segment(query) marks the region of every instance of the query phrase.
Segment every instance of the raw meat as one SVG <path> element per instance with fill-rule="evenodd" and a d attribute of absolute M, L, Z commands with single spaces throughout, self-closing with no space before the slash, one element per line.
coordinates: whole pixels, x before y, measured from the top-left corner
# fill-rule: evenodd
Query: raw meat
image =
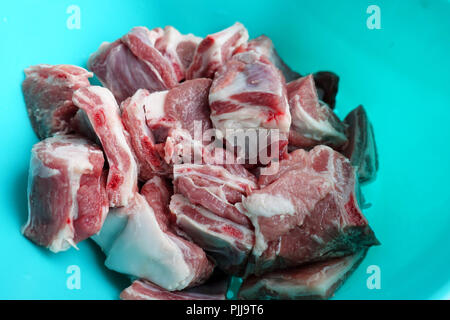
<path fill-rule="evenodd" d="M 139 178 L 144 181 L 155 175 L 170 175 L 172 171 L 171 164 L 180 162 L 177 158 L 184 152 L 188 152 L 190 162 L 192 145 L 198 143 L 203 144 L 203 136 L 212 126 L 209 116 L 210 112 L 208 104 L 208 94 L 211 83 L 211 79 L 196 79 L 187 81 L 168 91 L 155 92 L 151 94 L 146 90 L 142 89 L 137 91 L 133 96 L 122 103 L 122 117 L 124 124 L 130 135 L 131 141 L 139 166 Z"/>
<path fill-rule="evenodd" d="M 187 163 L 202 163 L 203 155 L 206 149 L 201 134 L 200 135 L 201 130 L 195 130 L 200 133 L 193 138 L 187 130 L 180 128 L 169 128 L 167 132 L 167 136 L 164 143 L 162 143 L 163 147 L 161 153 L 164 157 L 164 161 L 172 167 L 172 165 Z M 161 125 L 163 122 L 159 122 Z M 196 127 L 200 129 L 200 126 Z"/>
<path fill-rule="evenodd" d="M 285 149 L 287 142 L 291 120 L 284 80 L 279 70 L 263 55 L 258 54 L 252 51 L 237 54 L 224 65 L 216 74 L 209 95 L 209 101 L 211 109 L 211 119 L 215 128 L 221 131 L 223 136 L 227 137 L 227 130 L 246 129 L 254 130 L 265 129 L 275 129 L 278 137 L 272 138 L 268 144 L 278 144 L 278 150 Z M 259 141 L 260 149 L 264 141 Z M 249 142 L 253 145 L 258 142 Z"/>
<path fill-rule="evenodd" d="M 226 283 L 221 282 L 216 289 L 211 292 L 210 286 L 206 284 L 196 288 L 180 291 L 171 292 L 166 290 L 147 281 L 137 280 L 132 283 L 132 285 L 121 292 L 120 298 L 123 300 L 225 300 L 227 290 Z"/>
<path fill-rule="evenodd" d="M 342 147 L 347 141 L 345 133 L 345 127 L 338 118 L 328 106 L 319 100 L 312 74 L 286 84 L 289 100 L 290 110 L 292 117 L 292 123 L 289 135 L 289 143 L 290 147 L 301 148 L 310 148 L 316 145 L 324 144 L 336 148 Z"/>
<path fill-rule="evenodd" d="M 211 274 L 214 266 L 207 258 L 203 250 L 194 244 L 183 239 L 161 228 L 161 222 L 157 217 L 160 213 L 156 214 L 142 194 L 136 193 L 134 197 L 126 207 L 112 209 L 109 214 L 100 233 L 93 238 L 107 255 L 105 265 L 112 270 L 150 281 L 159 286 L 169 291 L 178 290 L 197 285 L 205 281 Z"/>
<path fill-rule="evenodd" d="M 317 89 L 318 98 L 322 101 L 326 103 L 333 110 L 335 106 L 335 99 L 338 91 L 339 77 L 335 73 L 326 71 L 315 72 L 313 76 L 315 85 Z"/>
<path fill-rule="evenodd" d="M 378 157 L 372 124 L 370 122 L 366 112 L 363 106 L 359 106 L 347 115 L 344 121 L 348 126 L 348 130 L 347 133 L 349 142 L 343 152 L 343 153 L 351 162 L 357 171 L 358 177 L 360 183 L 367 183 L 372 181 L 376 178 L 376 174 L 379 166 Z"/>
<path fill-rule="evenodd" d="M 214 143 L 213 145 L 209 145 L 203 149 L 203 155 L 202 159 L 204 164 L 213 165 L 217 165 L 222 166 L 230 173 L 235 176 L 241 177 L 251 181 L 252 182 L 250 186 L 251 188 L 255 187 L 257 182 L 256 177 L 245 168 L 246 167 L 240 163 L 245 163 L 244 160 L 238 157 L 231 152 L 227 150 L 220 147 L 216 147 Z"/>
<path fill-rule="evenodd" d="M 164 142 L 171 128 L 181 128 L 187 131 L 193 139 L 201 141 L 203 133 L 212 127 L 210 119 L 210 112 L 208 104 L 208 94 L 211 83 L 211 79 L 193 79 L 195 80 L 186 81 L 171 90 L 152 94 L 145 100 L 145 114 L 148 126 L 154 135 L 157 143 Z M 200 137 L 197 138 L 195 127 L 197 123 Z"/>
<path fill-rule="evenodd" d="M 22 84 L 22 90 L 28 113 L 32 126 L 39 139 L 47 138 L 57 132 L 64 133 L 71 133 L 70 121 L 78 109 L 72 102 L 72 93 L 80 87 L 90 86 L 89 79 L 93 74 L 82 68 L 71 65 L 53 65 L 41 64 L 24 69 L 26 77 Z"/>
<path fill-rule="evenodd" d="M 366 219 L 359 208 L 355 191 L 355 174 L 350 162 L 342 155 L 326 146 L 317 146 L 309 152 L 300 149 L 290 154 L 288 159 L 281 161 L 279 172 L 272 177 L 261 178 L 263 187 L 242 200 L 242 210 L 251 220 L 255 228 L 255 244 L 247 272 L 259 275 L 269 270 L 297 266 L 305 263 L 324 260 L 349 254 L 378 243 Z"/>
<path fill-rule="evenodd" d="M 248 40 L 248 30 L 240 23 L 236 22 L 234 25 L 217 33 L 209 35 L 202 40 L 196 49 L 192 63 L 186 72 L 186 78 L 190 79 L 206 77 L 207 78 L 213 78 L 214 74 L 219 67 L 225 64 L 227 60 L 231 57 L 235 49 L 236 49 Z"/>
<path fill-rule="evenodd" d="M 284 62 L 280 57 L 274 47 L 272 40 L 264 35 L 262 35 L 254 39 L 243 45 L 235 51 L 235 54 L 242 52 L 249 51 L 254 51 L 267 57 L 282 73 L 286 81 L 288 82 L 292 81 L 301 77 L 301 75 L 293 70 L 287 65 Z"/>
<path fill-rule="evenodd" d="M 148 203 L 152 208 L 154 212 L 161 229 L 166 232 L 170 224 L 170 217 L 169 204 L 172 193 L 169 186 L 167 182 L 160 177 L 159 176 L 155 176 L 144 184 L 141 189 L 141 193 L 146 199 Z"/>
<path fill-rule="evenodd" d="M 101 142 L 109 164 L 109 171 L 106 189 L 111 207 L 126 206 L 137 189 L 137 177 L 138 171 L 136 162 L 128 141 L 128 134 L 125 130 L 121 121 L 119 108 L 113 96 L 109 90 L 105 88 L 97 86 L 91 86 L 78 89 L 73 96 L 73 100 L 74 104 L 85 111 L 98 137 Z"/>
<path fill-rule="evenodd" d="M 169 175 L 172 169 L 166 164 L 158 151 L 154 136 L 147 125 L 145 113 L 147 100 L 148 102 L 150 94 L 146 89 L 139 89 L 132 97 L 127 99 L 121 104 L 123 124 L 130 136 L 130 142 L 134 152 L 139 169 L 139 176 L 140 180 L 145 181 L 156 175 Z"/>
<path fill-rule="evenodd" d="M 185 79 L 186 70 L 192 62 L 197 46 L 202 40 L 202 39 L 191 34 L 183 35 L 172 26 L 166 26 L 163 31 L 162 36 L 155 41 L 155 48 L 160 51 L 164 57 L 170 61 L 177 76 L 178 81 Z"/>
<path fill-rule="evenodd" d="M 304 266 L 291 269 L 271 272 L 260 277 L 252 277 L 245 280 L 237 296 L 241 299 L 281 299 L 285 300 L 302 299 L 327 299 L 333 296 L 334 293 L 359 265 L 365 257 L 367 250 L 361 250 L 353 255 L 332 259 L 322 262 L 317 262 Z"/>
<path fill-rule="evenodd" d="M 190 201 L 178 193 L 172 196 L 170 204 L 170 210 L 176 217 L 176 225 L 183 231 L 182 235 L 193 241 L 211 255 L 219 268 L 230 274 L 241 275 L 244 271 L 248 256 L 254 244 L 254 235 L 253 231 L 246 227 L 219 216 L 200 206 L 193 205 Z"/>
<path fill-rule="evenodd" d="M 169 89 L 176 85 L 177 85 L 176 75 L 170 62 L 162 56 L 160 53 L 154 46 L 159 35 L 158 31 L 155 38 L 154 30 L 153 32 L 144 27 L 135 27 L 122 37 L 122 41 L 132 52 L 135 56 L 146 63 L 155 73 L 162 83 Z"/>
<path fill-rule="evenodd" d="M 88 117 L 84 111 L 84 110 L 78 108 L 78 110 L 75 115 L 71 120 L 70 125 L 74 132 L 79 135 L 84 137 L 91 141 L 95 142 L 96 144 L 101 145 L 101 143 L 96 134 L 92 126 Z"/>
<path fill-rule="evenodd" d="M 28 200 L 29 215 L 28 220 L 22 231 L 27 237 L 37 244 L 49 248 L 53 253 L 66 250 L 99 231 L 108 211 L 108 203 L 102 173 L 104 161 L 103 154 L 100 148 L 83 138 L 73 135 L 56 135 L 33 145 L 29 171 Z"/>
<path fill-rule="evenodd" d="M 191 203 L 200 205 L 219 216 L 250 228 L 251 224 L 247 217 L 239 211 L 235 204 L 241 201 L 242 197 L 251 193 L 252 190 L 257 188 L 256 182 L 247 176 L 234 175 L 222 166 L 218 165 L 183 164 L 174 166 L 174 184 L 175 192 L 183 195 L 188 198 Z"/>
<path fill-rule="evenodd" d="M 97 51 L 90 56 L 88 63 L 88 68 L 93 71 L 104 86 L 111 90 L 118 102 L 121 102 L 132 95 L 139 89 L 146 89 L 150 92 L 165 90 L 173 87 L 178 83 L 176 75 L 172 65 L 154 46 L 157 39 L 162 36 L 162 29 L 149 30 L 144 27 L 135 27 L 120 39 L 110 43 L 103 43 Z"/>

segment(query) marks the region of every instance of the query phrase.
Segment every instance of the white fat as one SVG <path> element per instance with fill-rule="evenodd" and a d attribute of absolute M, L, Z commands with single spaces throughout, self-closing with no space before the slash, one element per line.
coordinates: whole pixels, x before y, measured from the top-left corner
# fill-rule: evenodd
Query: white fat
<path fill-rule="evenodd" d="M 161 118 L 165 116 L 165 102 L 168 91 L 158 91 L 160 92 L 155 92 L 146 97 L 144 101 L 145 113 L 147 120 L 150 119 L 157 119 Z"/>
<path fill-rule="evenodd" d="M 256 257 L 257 257 L 261 256 L 263 252 L 267 249 L 268 245 L 267 242 L 262 234 L 260 226 L 257 218 L 252 216 L 250 219 L 254 227 L 255 241 L 254 246 L 252 250 L 252 254 Z"/>
<path fill-rule="evenodd" d="M 225 134 L 225 129 L 236 129 L 257 128 L 262 127 L 262 123 L 263 117 L 261 117 L 261 113 L 264 112 L 261 108 L 249 107 L 244 107 L 235 111 L 219 114 L 212 114 L 211 117 L 214 127 L 220 130 Z M 240 105 L 245 106 L 241 102 Z"/>
<path fill-rule="evenodd" d="M 136 194 L 133 205 L 129 214 L 127 223 L 124 229 L 116 238 L 109 251 L 105 264 L 110 269 L 136 277 L 146 279 L 168 290 L 180 290 L 188 285 L 188 280 L 191 275 L 190 267 L 185 262 L 183 253 L 179 247 L 162 231 L 151 208 L 140 194 Z"/>
<path fill-rule="evenodd" d="M 55 253 L 62 251 L 68 250 L 71 246 L 78 250 L 78 249 L 73 240 L 74 236 L 74 232 L 73 223 L 69 224 L 65 224 L 64 228 L 60 229 L 58 233 L 54 239 L 48 247 L 49 250 Z"/>
<path fill-rule="evenodd" d="M 33 155 L 31 160 L 30 169 L 30 177 L 34 177 L 37 176 L 43 178 L 49 178 L 56 175 L 60 174 L 60 171 L 57 169 L 50 168 L 44 165 L 40 159 Z"/>
<path fill-rule="evenodd" d="M 168 26 L 164 28 L 164 35 L 161 39 L 162 43 L 162 47 L 165 47 L 166 51 L 176 52 L 176 50 L 178 43 L 182 42 L 184 37 L 181 35 L 179 31 L 171 26 Z"/>
<path fill-rule="evenodd" d="M 253 216 L 258 217 L 271 217 L 279 215 L 291 215 L 295 214 L 295 210 L 294 206 L 290 200 L 280 195 L 275 195 L 263 193 L 254 193 L 248 197 L 243 200 L 243 206 L 247 211 L 247 215 L 249 218 Z"/>
<path fill-rule="evenodd" d="M 51 155 L 56 158 L 59 158 L 67 161 L 67 166 L 68 164 L 69 171 L 78 174 L 82 174 L 93 169 L 93 165 L 92 164 L 87 156 L 88 149 L 84 146 L 72 145 L 68 145 L 64 146 L 60 146 L 55 148 L 51 151 Z"/>
<path fill-rule="evenodd" d="M 282 219 L 286 215 L 291 215 L 295 214 L 295 208 L 291 201 L 280 195 L 263 194 L 259 193 L 255 193 L 243 199 L 242 204 L 243 210 L 241 210 L 251 221 L 255 228 L 255 244 L 252 253 L 258 258 L 267 248 L 267 243 L 261 231 L 258 218 L 263 217 L 269 218 L 280 215 Z"/>

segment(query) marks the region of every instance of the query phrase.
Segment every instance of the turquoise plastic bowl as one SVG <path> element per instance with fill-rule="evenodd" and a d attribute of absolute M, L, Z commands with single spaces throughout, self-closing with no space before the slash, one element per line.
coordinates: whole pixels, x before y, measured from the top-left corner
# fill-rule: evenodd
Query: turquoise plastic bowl
<path fill-rule="evenodd" d="M 450 1 L 427 0 L 325 1 L 222 1 L 220 7 L 210 1 L 167 1 L 100 1 L 0 1 L 0 67 L 1 74 L 0 105 L 1 133 L 0 234 L 0 299 L 117 299 L 120 291 L 129 284 L 127 278 L 103 267 L 104 256 L 91 240 L 79 244 L 80 249 L 54 254 L 33 244 L 20 234 L 20 229 L 27 219 L 26 187 L 31 146 L 37 141 L 27 117 L 20 86 L 24 78 L 23 68 L 40 63 L 85 65 L 90 53 L 94 52 L 102 42 L 115 40 L 134 26 L 141 25 L 149 27 L 172 25 L 185 33 L 191 32 L 200 36 L 215 32 L 239 20 L 247 27 L 252 38 L 264 33 L 273 40 L 279 53 L 291 67 L 304 74 L 321 70 L 332 70 L 341 77 L 336 109 L 340 118 L 360 103 L 365 106 L 373 124 L 380 158 L 380 168 L 377 180 L 363 189 L 366 199 L 373 205 L 364 212 L 382 245 L 371 249 L 363 263 L 337 293 L 334 299 L 445 299 L 450 297 L 450 121 L 450 58 Z M 68 7 L 73 4 L 79 6 L 81 17 L 80 29 L 67 29 Z M 369 29 L 367 7 L 375 3 L 380 9 L 381 29 Z M 71 265 L 80 266 L 82 288 L 70 290 L 67 285 Z M 369 289 L 367 284 L 372 264 L 380 269 L 380 289 Z"/>

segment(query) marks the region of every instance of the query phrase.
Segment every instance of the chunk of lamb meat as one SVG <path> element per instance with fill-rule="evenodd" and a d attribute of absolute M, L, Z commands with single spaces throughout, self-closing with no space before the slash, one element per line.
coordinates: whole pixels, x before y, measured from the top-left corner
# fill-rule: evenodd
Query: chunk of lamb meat
<path fill-rule="evenodd" d="M 155 41 L 163 35 L 162 29 L 149 30 L 144 27 L 135 27 L 120 39 L 110 43 L 104 42 L 97 51 L 90 56 L 88 63 L 88 68 L 93 71 L 102 84 L 112 92 L 119 103 L 131 96 L 139 89 L 146 89 L 150 92 L 165 90 L 172 88 L 178 83 L 176 74 L 171 63 L 155 48 Z"/>
<path fill-rule="evenodd" d="M 193 205 L 188 199 L 178 193 L 172 196 L 170 204 L 170 211 L 176 217 L 174 222 L 181 232 L 180 235 L 194 242 L 206 251 L 214 260 L 220 269 L 230 274 L 238 275 L 242 275 L 245 269 L 248 257 L 252 249 L 254 242 L 254 234 L 252 230 L 242 225 L 221 217 L 202 207 L 197 205 Z"/>
<path fill-rule="evenodd" d="M 34 131 L 40 140 L 52 136 L 55 132 L 68 133 L 73 132 L 69 122 L 75 115 L 78 109 L 72 102 L 72 98 L 73 92 L 79 88 L 89 86 L 89 78 L 94 75 L 81 67 L 70 65 L 56 65 L 40 64 L 25 69 L 25 73 L 26 77 L 22 84 L 22 90 L 29 117 Z"/>
<path fill-rule="evenodd" d="M 168 164 L 165 163 L 158 149 L 158 147 L 153 134 L 147 125 L 145 113 L 146 105 L 152 99 L 148 99 L 150 93 L 145 89 L 139 89 L 132 97 L 127 99 L 121 104 L 122 114 L 122 122 L 130 137 L 130 143 L 133 149 L 139 169 L 139 179 L 143 181 L 150 179 L 155 175 L 168 175 L 171 173 L 171 169 Z M 159 93 L 155 93 L 155 95 L 159 95 Z"/>
<path fill-rule="evenodd" d="M 212 284 L 204 284 L 198 287 L 181 291 L 168 291 L 145 280 L 137 280 L 132 283 L 132 285 L 121 292 L 120 297 L 123 300 L 225 300 L 227 289 L 227 283 L 224 281 Z"/>
<path fill-rule="evenodd" d="M 257 188 L 256 179 L 248 175 L 243 176 L 233 174 L 221 165 L 182 164 L 174 166 L 174 191 L 183 195 L 193 204 L 198 204 L 211 211 L 215 214 L 229 220 L 247 227 L 251 226 L 249 219 L 234 205 L 241 201 L 243 196 L 250 194 L 252 190 Z"/>
<path fill-rule="evenodd" d="M 155 42 L 156 49 L 160 51 L 164 57 L 170 61 L 177 76 L 177 80 L 180 81 L 186 78 L 186 71 L 192 62 L 197 46 L 203 39 L 192 34 L 183 35 L 178 30 L 171 26 L 166 26 L 163 31 L 163 34 Z"/>
<path fill-rule="evenodd" d="M 278 136 L 272 137 L 267 146 L 270 151 L 275 145 L 281 154 L 285 153 L 291 120 L 284 79 L 280 72 L 265 56 L 250 51 L 237 54 L 224 65 L 216 74 L 209 95 L 209 100 L 211 111 L 211 119 L 214 127 L 220 131 L 224 137 L 227 137 L 227 130 L 244 129 L 256 130 L 263 129 L 276 129 Z M 269 152 L 270 157 L 276 156 Z M 265 142 L 260 140 L 259 145 Z"/>
<path fill-rule="evenodd" d="M 127 206 L 111 210 L 100 233 L 93 238 L 106 254 L 105 264 L 109 269 L 149 281 L 169 291 L 180 290 L 203 283 L 212 273 L 214 266 L 208 259 L 202 249 L 193 243 L 185 240 L 167 230 L 167 227 L 161 228 L 162 221 L 157 218 L 165 213 L 156 213 L 143 195 L 137 193 Z"/>
<path fill-rule="evenodd" d="M 128 140 L 128 134 L 125 130 L 121 120 L 119 108 L 112 94 L 108 89 L 97 86 L 91 86 L 78 89 L 73 96 L 73 100 L 74 104 L 85 111 L 96 134 L 101 142 L 109 164 L 109 170 L 106 189 L 111 207 L 126 206 L 133 195 L 137 188 L 137 178 L 138 170 L 136 162 Z"/>
<path fill-rule="evenodd" d="M 331 109 L 334 109 L 336 101 L 335 101 L 338 90 L 339 78 L 335 73 L 326 71 L 321 71 L 314 73 L 313 77 L 315 85 L 317 89 L 318 98 L 322 101 L 326 103 Z"/>
<path fill-rule="evenodd" d="M 286 64 L 284 62 L 278 54 L 275 48 L 271 39 L 264 35 L 263 35 L 251 40 L 246 44 L 243 45 L 235 51 L 235 54 L 242 52 L 249 51 L 254 51 L 258 53 L 266 56 L 282 73 L 286 81 L 288 82 L 292 81 L 301 77 L 301 75 L 293 70 Z"/>
<path fill-rule="evenodd" d="M 327 105 L 319 100 L 314 80 L 312 74 L 287 84 L 287 89 L 291 114 L 292 116 L 292 123 L 289 135 L 289 144 L 290 148 L 310 148 L 321 144 L 330 146 L 336 149 L 341 148 L 347 141 L 345 133 L 345 126 Z"/>
<path fill-rule="evenodd" d="M 367 250 L 362 250 L 354 254 L 343 257 L 331 259 L 326 261 L 313 263 L 308 265 L 291 269 L 271 272 L 260 277 L 250 277 L 244 281 L 239 291 L 238 299 L 278 299 L 283 300 L 328 299 L 333 296 L 336 291 L 359 265 L 365 257 Z"/>
<path fill-rule="evenodd" d="M 317 146 L 309 152 L 300 149 L 290 154 L 288 159 L 281 161 L 280 170 L 273 178 L 267 177 L 260 178 L 265 186 L 243 199 L 241 209 L 251 220 L 255 228 L 255 243 L 248 267 L 247 273 L 261 274 L 274 269 L 298 266 L 303 264 L 351 254 L 357 251 L 379 243 L 359 207 L 355 190 L 355 174 L 349 160 L 337 152 L 326 146 Z"/>
<path fill-rule="evenodd" d="M 374 180 L 379 166 L 378 157 L 374 134 L 372 125 L 363 106 L 359 106 L 347 115 L 344 121 L 348 126 L 347 134 L 349 142 L 343 151 L 343 153 L 351 162 L 356 169 L 358 174 L 359 183 L 368 183 Z"/>
<path fill-rule="evenodd" d="M 102 174 L 104 160 L 102 150 L 95 145 L 83 138 L 73 135 L 56 135 L 33 145 L 29 171 L 28 190 L 28 221 L 22 230 L 23 234 L 37 244 L 48 248 L 54 252 L 65 251 L 79 242 L 99 232 L 108 211 L 108 201 L 105 190 L 105 180 Z"/>
<path fill-rule="evenodd" d="M 171 174 L 171 167 L 177 156 L 178 148 L 177 144 L 198 142 L 202 145 L 203 133 L 212 128 L 208 103 L 208 93 L 211 83 L 211 79 L 195 79 L 184 82 L 171 90 L 151 93 L 143 89 L 137 91 L 133 96 L 122 103 L 122 120 L 130 135 L 132 145 L 140 168 L 139 173 L 140 179 L 145 181 L 154 175 L 166 176 Z"/>
<path fill-rule="evenodd" d="M 240 23 L 237 22 L 228 28 L 214 34 L 208 35 L 201 41 L 197 47 L 191 64 L 186 72 L 186 79 L 203 78 L 213 78 L 215 72 L 230 59 L 234 51 L 240 46 L 246 43 L 248 39 L 248 30 Z"/>
<path fill-rule="evenodd" d="M 193 161 L 194 151 L 201 155 L 203 147 L 208 141 L 204 140 L 212 126 L 210 119 L 210 111 L 208 103 L 208 94 L 211 83 L 211 79 L 196 79 L 186 81 L 175 88 L 165 92 L 154 93 L 148 98 L 145 106 L 147 125 L 154 136 L 156 141 L 160 146 L 156 149 L 164 159 L 167 164 L 172 165 L 176 163 L 189 162 Z"/>
<path fill-rule="evenodd" d="M 145 103 L 145 112 L 147 124 L 156 137 L 158 142 L 164 141 L 167 136 L 169 130 L 173 128 L 181 128 L 185 130 L 195 139 L 196 137 L 196 122 L 199 126 L 200 134 L 211 128 L 210 111 L 208 103 L 208 94 L 212 81 L 209 79 L 193 79 L 185 82 L 170 90 L 153 94 L 149 97 Z M 201 140 L 201 136 L 197 139 Z"/>

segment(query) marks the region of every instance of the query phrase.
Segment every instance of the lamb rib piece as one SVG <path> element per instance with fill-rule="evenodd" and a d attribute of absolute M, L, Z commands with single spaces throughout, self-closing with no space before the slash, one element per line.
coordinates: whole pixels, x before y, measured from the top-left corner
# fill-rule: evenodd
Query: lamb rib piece
<path fill-rule="evenodd" d="M 349 142 L 343 152 L 343 153 L 351 162 L 356 169 L 358 174 L 359 183 L 368 183 L 374 180 L 379 166 L 378 157 L 373 129 L 366 112 L 363 106 L 359 106 L 347 115 L 344 121 L 348 126 L 347 134 Z"/>
<path fill-rule="evenodd" d="M 69 122 L 75 115 L 78 109 L 72 102 L 72 93 L 79 88 L 89 86 L 89 78 L 94 75 L 81 67 L 70 65 L 56 65 L 40 64 L 25 69 L 25 73 L 26 77 L 22 84 L 22 90 L 29 117 L 33 128 L 39 139 L 44 139 L 51 136 L 56 132 L 65 133 L 73 132 Z"/>
<path fill-rule="evenodd" d="M 339 77 L 335 73 L 327 71 L 320 71 L 315 73 L 314 73 L 313 77 L 316 88 L 317 88 L 318 98 L 324 102 L 332 109 L 334 109 L 336 101 L 335 100 L 338 91 Z"/>
<path fill-rule="evenodd" d="M 207 258 L 203 250 L 195 244 L 185 240 L 169 231 L 166 225 L 162 227 L 162 220 L 157 219 L 165 213 L 155 212 L 156 207 L 154 202 L 150 202 L 154 207 L 150 206 L 145 197 L 137 192 L 134 197 L 126 207 L 116 208 L 111 210 L 100 233 L 93 238 L 105 253 L 107 257 L 105 265 L 110 269 L 149 281 L 169 291 L 179 290 L 200 284 L 208 278 L 213 270 L 214 266 Z"/>
<path fill-rule="evenodd" d="M 191 203 L 200 205 L 217 215 L 224 218 L 247 227 L 251 227 L 251 224 L 247 217 L 239 211 L 235 204 L 241 201 L 242 197 L 248 194 L 257 187 L 255 181 L 248 176 L 240 176 L 231 173 L 221 165 L 213 165 L 183 164 L 174 166 L 174 184 L 175 192 L 183 195 L 188 198 Z"/>
<path fill-rule="evenodd" d="M 310 148 L 321 144 L 328 145 L 334 148 L 341 148 L 347 141 L 345 134 L 345 127 L 338 118 L 328 106 L 319 100 L 314 80 L 312 74 L 304 77 L 287 84 L 287 89 L 289 100 L 290 109 L 292 117 L 292 123 L 289 135 L 289 143 L 290 147 L 301 148 Z"/>
<path fill-rule="evenodd" d="M 205 284 L 194 288 L 181 291 L 168 291 L 145 280 L 137 280 L 132 283 L 132 285 L 121 292 L 120 297 L 123 300 L 225 300 L 227 291 L 226 282 L 222 282 L 213 284 L 214 288 L 211 288 L 211 285 Z"/>
<path fill-rule="evenodd" d="M 109 202 L 111 207 L 126 206 L 133 195 L 137 188 L 137 177 L 138 171 L 136 162 L 128 140 L 128 134 L 125 130 L 121 120 L 119 108 L 112 94 L 108 89 L 97 86 L 91 86 L 78 89 L 73 96 L 73 101 L 75 105 L 84 110 L 88 117 L 92 126 L 101 142 L 109 164 L 109 171 L 106 189 L 108 194 Z"/>
<path fill-rule="evenodd" d="M 281 161 L 279 172 L 272 177 L 260 178 L 263 187 L 242 200 L 243 211 L 251 220 L 255 228 L 255 243 L 247 272 L 259 275 L 270 270 L 298 266 L 303 264 L 351 254 L 372 245 L 379 244 L 361 211 L 356 200 L 354 170 L 348 159 L 327 146 L 317 146 L 309 152 L 299 149 L 289 155 L 288 159 Z"/>
<path fill-rule="evenodd" d="M 41 141 L 33 146 L 29 172 L 28 201 L 29 218 L 22 230 L 23 234 L 37 244 L 49 248 L 53 253 L 66 250 L 99 231 L 105 219 L 108 209 L 108 202 L 105 190 L 105 180 L 102 172 L 104 161 L 102 150 L 90 142 L 80 137 L 73 135 L 56 135 Z"/>
<path fill-rule="evenodd" d="M 144 89 L 139 89 L 133 96 L 127 99 L 121 104 L 122 114 L 122 120 L 125 128 L 130 136 L 130 142 L 134 152 L 139 169 L 139 176 L 140 180 L 145 181 L 151 178 L 155 175 L 169 175 L 171 171 L 170 167 L 166 164 L 157 149 L 155 138 L 147 125 L 145 113 L 146 103 L 152 101 L 147 97 L 150 97 L 150 93 Z M 152 107 L 147 104 L 147 108 Z M 157 96 L 159 93 L 155 93 Z"/>
<path fill-rule="evenodd" d="M 214 34 L 209 35 L 203 39 L 197 47 L 191 64 L 186 72 L 186 78 L 190 79 L 206 77 L 207 78 L 213 78 L 215 72 L 221 66 L 231 57 L 235 49 L 236 49 L 248 40 L 248 30 L 240 23 L 236 22 L 235 24 L 228 28 Z"/>
<path fill-rule="evenodd" d="M 211 119 L 215 128 L 221 131 L 223 136 L 227 136 L 227 129 L 248 129 L 252 130 L 267 129 L 278 129 L 278 141 L 275 137 L 270 143 L 278 143 L 278 148 L 282 154 L 286 146 L 291 120 L 284 80 L 279 70 L 264 56 L 252 51 L 237 54 L 224 65 L 216 74 L 209 95 L 209 101 L 211 109 Z"/>
<path fill-rule="evenodd" d="M 176 74 L 171 63 L 154 47 L 156 40 L 163 35 L 162 29 L 158 28 L 153 30 L 149 30 L 144 27 L 135 27 L 120 39 L 110 43 L 103 43 L 98 50 L 90 56 L 88 63 L 88 68 L 93 71 L 102 84 L 112 92 L 119 103 L 131 96 L 139 89 L 146 89 L 150 92 L 165 90 L 172 88 L 178 83 Z"/>
<path fill-rule="evenodd" d="M 170 206 L 170 211 L 175 217 L 175 223 L 181 232 L 180 235 L 194 242 L 206 251 L 214 260 L 219 268 L 229 274 L 241 275 L 244 271 L 249 253 L 250 253 L 254 243 L 254 235 L 253 231 L 246 227 L 219 216 L 200 206 L 193 205 L 183 196 L 179 194 L 172 195 Z"/>
<path fill-rule="evenodd" d="M 239 291 L 238 299 L 278 299 L 282 300 L 313 299 L 327 299 L 333 296 L 336 291 L 341 285 L 359 265 L 365 257 L 367 250 L 362 250 L 354 254 L 339 258 L 331 259 L 326 261 L 313 263 L 308 265 L 286 270 L 276 271 L 266 274 L 260 277 L 251 277 L 245 280 Z"/>
<path fill-rule="evenodd" d="M 235 51 L 235 54 L 242 52 L 249 51 L 254 51 L 258 53 L 266 56 L 282 73 L 286 81 L 288 82 L 292 81 L 301 77 L 301 75 L 293 70 L 287 65 L 283 61 L 278 54 L 275 48 L 271 39 L 264 35 L 258 37 L 249 41 L 248 43 L 243 45 Z"/>
<path fill-rule="evenodd" d="M 166 26 L 163 31 L 162 35 L 155 42 L 155 46 L 161 53 L 164 57 L 170 61 L 177 76 L 177 80 L 180 81 L 186 78 L 186 71 L 189 66 L 192 63 L 197 46 L 203 39 L 192 34 L 183 35 L 172 26 Z"/>

